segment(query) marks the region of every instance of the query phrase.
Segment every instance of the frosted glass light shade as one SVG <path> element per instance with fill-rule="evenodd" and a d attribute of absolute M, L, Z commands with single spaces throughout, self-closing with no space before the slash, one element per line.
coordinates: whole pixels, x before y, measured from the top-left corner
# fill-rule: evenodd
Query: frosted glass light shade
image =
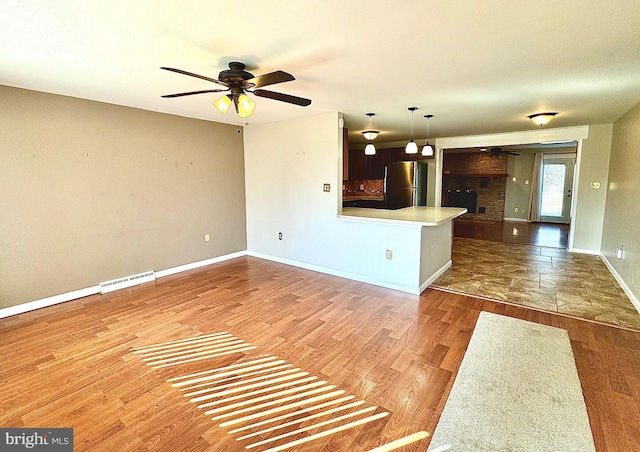
<path fill-rule="evenodd" d="M 406 154 L 417 154 L 418 152 L 418 150 L 417 145 L 413 139 L 409 141 L 406 146 L 405 151 Z"/>
<path fill-rule="evenodd" d="M 372 143 L 368 143 L 365 148 L 364 150 L 364 154 L 367 155 L 376 155 L 376 151 L 375 147 Z"/>
<path fill-rule="evenodd" d="M 247 117 L 252 115 L 255 109 L 255 102 L 249 98 L 246 94 L 241 94 L 238 99 L 238 115 L 243 118 Z"/>
<path fill-rule="evenodd" d="M 432 146 L 427 142 L 423 148 L 422 149 L 422 153 L 421 151 L 422 156 L 426 156 L 431 157 L 434 155 L 434 150 Z"/>
<path fill-rule="evenodd" d="M 376 138 L 378 136 L 379 132 L 380 131 L 372 130 L 369 130 L 361 132 L 366 139 L 368 140 L 372 140 Z"/>
<path fill-rule="evenodd" d="M 228 95 L 224 95 L 212 103 L 221 113 L 226 114 L 228 110 L 232 103 L 231 99 Z"/>
<path fill-rule="evenodd" d="M 557 115 L 557 113 L 552 112 L 549 112 L 545 113 L 541 113 L 535 114 L 528 116 L 533 122 L 541 126 L 541 127 L 548 123 L 553 117 Z"/>

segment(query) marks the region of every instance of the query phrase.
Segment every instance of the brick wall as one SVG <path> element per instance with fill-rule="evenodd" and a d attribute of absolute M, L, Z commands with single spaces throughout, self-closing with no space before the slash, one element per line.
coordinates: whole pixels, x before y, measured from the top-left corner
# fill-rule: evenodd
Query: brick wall
<path fill-rule="evenodd" d="M 447 205 L 447 190 L 464 189 L 471 189 L 476 191 L 477 197 L 476 212 L 469 212 L 465 217 L 490 220 L 502 220 L 504 216 L 504 210 L 506 187 L 506 177 L 471 177 L 467 175 L 494 175 L 507 173 L 507 155 L 500 155 L 493 157 L 486 153 L 465 153 L 449 154 L 445 153 L 443 165 L 443 205 Z M 479 213 L 481 207 L 485 207 L 485 213 Z"/>

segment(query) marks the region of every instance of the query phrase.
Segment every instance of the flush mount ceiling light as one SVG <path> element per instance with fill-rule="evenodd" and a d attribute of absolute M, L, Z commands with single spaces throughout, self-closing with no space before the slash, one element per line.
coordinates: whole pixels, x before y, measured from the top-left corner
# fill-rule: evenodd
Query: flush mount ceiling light
<path fill-rule="evenodd" d="M 427 119 L 426 140 L 427 140 L 421 152 L 422 156 L 433 157 L 434 155 L 434 150 L 432 146 L 429 144 L 428 138 L 429 140 L 430 124 L 430 119 L 434 116 L 429 114 L 430 115 L 425 115 L 423 116 Z"/>
<path fill-rule="evenodd" d="M 414 140 L 413 136 L 414 134 L 414 111 L 418 110 L 418 107 L 409 107 L 408 109 L 411 113 L 411 133 L 410 140 L 407 144 L 405 148 L 405 153 L 408 154 L 417 154 L 418 150 L 417 145 Z"/>
<path fill-rule="evenodd" d="M 375 116 L 375 113 L 365 113 L 369 118 L 369 130 L 362 132 L 365 137 L 370 141 L 376 138 L 379 132 L 372 130 L 372 117 Z M 370 142 L 366 146 L 364 152 L 365 155 L 376 155 L 376 150 L 374 144 Z"/>
<path fill-rule="evenodd" d="M 542 127 L 546 124 L 558 114 L 555 112 L 546 112 L 544 113 L 538 113 L 530 115 L 527 117 L 531 120 Z"/>
<path fill-rule="evenodd" d="M 372 117 L 375 116 L 375 113 L 366 113 L 366 114 L 369 118 L 369 129 L 361 132 L 366 139 L 371 141 L 372 140 L 376 138 L 380 132 L 376 130 L 372 130 Z"/>

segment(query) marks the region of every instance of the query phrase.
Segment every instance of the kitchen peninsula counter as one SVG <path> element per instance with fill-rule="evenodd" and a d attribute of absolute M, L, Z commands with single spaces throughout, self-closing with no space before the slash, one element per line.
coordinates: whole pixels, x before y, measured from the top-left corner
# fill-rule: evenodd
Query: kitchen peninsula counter
<path fill-rule="evenodd" d="M 394 210 L 345 207 L 336 217 L 344 231 L 349 231 L 348 251 L 345 252 L 345 260 L 356 262 L 360 275 L 359 280 L 419 295 L 438 277 L 451 266 L 453 227 L 453 219 L 466 213 L 467 209 L 456 207 L 437 207 L 413 206 Z"/>
<path fill-rule="evenodd" d="M 466 208 L 450 207 L 438 207 L 413 206 L 395 210 L 381 209 L 371 209 L 351 207 L 346 207 L 337 215 L 340 219 L 356 221 L 363 221 L 380 222 L 400 224 L 408 224 L 424 226 L 437 226 L 443 223 L 451 221 L 467 212 Z"/>

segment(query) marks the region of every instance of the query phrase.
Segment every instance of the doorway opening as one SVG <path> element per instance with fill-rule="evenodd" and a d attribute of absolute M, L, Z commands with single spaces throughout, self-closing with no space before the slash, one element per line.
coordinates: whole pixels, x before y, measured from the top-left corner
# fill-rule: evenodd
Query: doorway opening
<path fill-rule="evenodd" d="M 542 170 L 542 176 L 540 179 L 540 191 L 539 202 L 540 222 L 570 224 L 571 202 L 573 181 L 575 165 L 575 156 L 559 154 L 555 155 L 544 155 Z"/>

